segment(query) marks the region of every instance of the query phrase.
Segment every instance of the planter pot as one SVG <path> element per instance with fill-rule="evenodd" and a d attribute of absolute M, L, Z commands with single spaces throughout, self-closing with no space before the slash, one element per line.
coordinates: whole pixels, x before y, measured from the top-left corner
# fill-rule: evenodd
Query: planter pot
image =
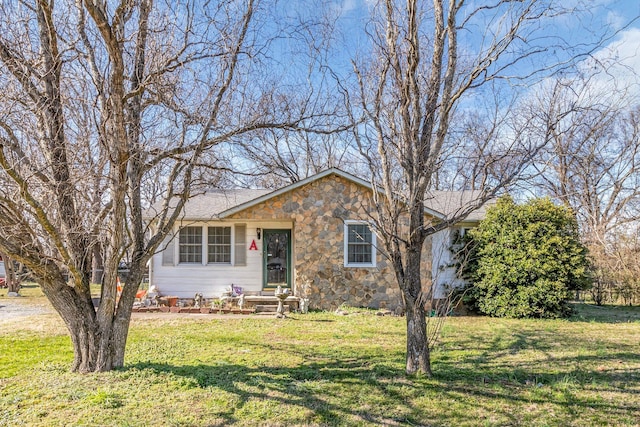
<path fill-rule="evenodd" d="M 169 308 L 171 313 L 179 313 L 181 312 L 181 308 L 176 306 L 170 306 Z"/>
<path fill-rule="evenodd" d="M 160 306 L 159 309 L 160 313 L 161 312 L 167 313 L 170 312 L 170 307 L 166 306 Z"/>
<path fill-rule="evenodd" d="M 200 313 L 204 314 L 208 314 L 211 313 L 211 309 L 209 308 L 201 307 L 200 309 Z"/>

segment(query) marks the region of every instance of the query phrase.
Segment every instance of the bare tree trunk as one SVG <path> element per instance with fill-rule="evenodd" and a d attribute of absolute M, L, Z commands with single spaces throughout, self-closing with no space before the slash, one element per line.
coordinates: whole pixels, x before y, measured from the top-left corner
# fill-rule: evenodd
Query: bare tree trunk
<path fill-rule="evenodd" d="M 404 298 L 407 324 L 407 342 L 406 373 L 411 374 L 423 374 L 431 376 L 430 355 L 430 343 L 428 338 L 425 311 L 426 295 L 423 291 L 423 281 L 421 269 L 422 263 L 423 247 L 426 235 L 420 232 L 424 227 L 424 206 L 422 197 L 418 196 L 417 201 L 411 208 L 410 230 L 411 230 L 406 249 L 404 280 L 400 283 Z M 425 190 L 419 190 L 419 194 L 423 194 Z"/>
<path fill-rule="evenodd" d="M 407 292 L 405 292 L 406 315 L 407 329 L 406 373 L 411 374 L 424 374 L 428 376 L 432 375 L 430 360 L 430 344 L 428 341 L 427 333 L 426 314 L 424 306 L 419 300 L 414 298 Z"/>
<path fill-rule="evenodd" d="M 102 283 L 104 275 L 104 264 L 102 252 L 102 247 L 99 243 L 95 243 L 93 250 L 92 265 L 92 270 L 91 283 Z"/>
<path fill-rule="evenodd" d="M 20 290 L 21 286 L 21 281 L 18 275 L 16 270 L 16 266 L 13 260 L 4 254 L 2 254 L 2 259 L 4 260 L 5 272 L 5 282 L 8 289 L 8 293 L 18 294 Z"/>
<path fill-rule="evenodd" d="M 124 366 L 125 351 L 131 317 L 133 302 L 140 283 L 141 283 L 146 269 L 145 264 L 133 260 L 129 273 L 126 280 L 130 285 L 123 290 L 115 317 L 113 323 L 112 336 L 113 348 L 112 359 L 113 367 L 120 367 Z"/>
<path fill-rule="evenodd" d="M 96 315 L 91 298 L 76 292 L 75 288 L 68 286 L 67 282 L 61 274 L 49 275 L 48 280 L 38 280 L 44 293 L 63 320 L 70 334 L 74 350 L 74 361 L 71 370 L 85 373 L 93 371 L 97 357 L 98 345 L 96 338 Z"/>

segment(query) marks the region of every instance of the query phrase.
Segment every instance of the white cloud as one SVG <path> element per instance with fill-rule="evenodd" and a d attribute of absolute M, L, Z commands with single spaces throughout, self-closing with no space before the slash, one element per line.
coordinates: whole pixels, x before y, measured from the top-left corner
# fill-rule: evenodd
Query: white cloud
<path fill-rule="evenodd" d="M 606 22 L 608 26 L 615 30 L 621 29 L 628 22 L 628 18 L 622 14 L 616 11 L 609 11 L 606 18 Z"/>
<path fill-rule="evenodd" d="M 585 73 L 594 75 L 591 83 L 594 87 L 594 92 L 605 96 L 615 91 L 622 91 L 623 96 L 632 104 L 640 101 L 640 28 L 631 28 L 621 32 L 615 41 L 594 53 L 593 57 L 581 63 L 581 70 Z"/>
<path fill-rule="evenodd" d="M 355 10 L 360 7 L 359 0 L 343 0 L 333 3 L 332 4 L 332 9 L 338 17 L 342 17 Z"/>

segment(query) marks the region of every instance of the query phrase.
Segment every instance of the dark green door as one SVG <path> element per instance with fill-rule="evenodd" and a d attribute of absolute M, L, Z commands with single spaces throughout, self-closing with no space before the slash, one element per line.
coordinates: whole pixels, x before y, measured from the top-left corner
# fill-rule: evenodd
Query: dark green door
<path fill-rule="evenodd" d="M 291 230 L 273 230 L 263 230 L 263 288 L 275 288 L 278 286 L 285 288 L 291 288 Z"/>

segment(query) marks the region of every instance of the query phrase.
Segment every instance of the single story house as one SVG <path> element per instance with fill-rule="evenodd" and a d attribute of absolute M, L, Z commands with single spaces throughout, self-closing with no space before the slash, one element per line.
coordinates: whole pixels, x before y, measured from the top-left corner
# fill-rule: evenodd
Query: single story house
<path fill-rule="evenodd" d="M 369 182 L 338 169 L 333 168 L 276 190 L 237 189 L 208 191 L 189 200 L 173 233 L 150 262 L 150 283 L 163 295 L 174 295 L 180 298 L 193 298 L 197 292 L 207 299 L 220 297 L 230 286 L 241 288 L 243 293 L 250 295 L 271 294 L 279 286 L 290 291 L 295 297 L 308 299 L 308 308 L 333 310 L 342 305 L 395 309 L 402 306 L 402 300 L 391 264 L 385 257 L 383 248 L 378 245 L 375 230 L 371 227 L 372 199 L 373 190 Z M 440 298 L 445 285 L 454 282 L 449 266 L 451 258 L 446 254 L 453 234 L 458 230 L 474 225 L 480 217 L 476 215 L 452 230 L 445 230 L 427 241 L 424 253 L 424 268 L 425 286 L 431 286 L 430 278 L 443 289 L 435 291 Z M 427 206 L 424 214 L 436 220 L 444 219 L 446 214 Z M 450 200 L 442 199 L 442 195 L 435 197 L 444 208 L 455 204 L 454 193 L 447 193 Z M 152 208 L 146 218 L 152 221 Z"/>

